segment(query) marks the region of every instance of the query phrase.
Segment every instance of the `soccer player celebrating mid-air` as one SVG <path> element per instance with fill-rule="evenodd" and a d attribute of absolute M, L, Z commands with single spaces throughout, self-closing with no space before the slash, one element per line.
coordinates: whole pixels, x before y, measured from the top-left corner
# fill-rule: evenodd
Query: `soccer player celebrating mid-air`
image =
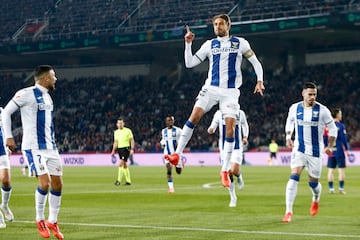
<path fill-rule="evenodd" d="M 321 176 L 323 153 L 331 154 L 337 134 L 337 129 L 329 109 L 316 101 L 317 93 L 317 89 L 315 84 L 311 82 L 306 82 L 303 86 L 302 95 L 303 101 L 292 104 L 287 115 L 285 130 L 286 134 L 286 143 L 287 147 L 292 148 L 291 161 L 291 174 L 286 186 L 286 212 L 282 222 L 291 222 L 293 214 L 293 206 L 297 193 L 298 185 L 302 171 L 306 166 L 308 173 L 308 181 L 312 195 L 312 202 L 310 210 L 310 215 L 314 216 L 318 213 L 320 197 L 322 188 L 319 178 Z M 329 142 L 327 147 L 324 147 L 323 134 L 326 125 L 329 130 Z M 295 128 L 295 139 L 293 143 L 292 139 L 292 135 Z"/>
<path fill-rule="evenodd" d="M 253 66 L 257 77 L 257 83 L 253 92 L 263 95 L 265 88 L 263 84 L 263 69 L 248 41 L 240 37 L 230 36 L 231 20 L 227 14 L 220 14 L 213 17 L 213 27 L 216 38 L 206 41 L 197 52 L 193 56 L 191 46 L 195 36 L 190 30 L 188 26 L 186 27 L 185 44 L 185 50 L 184 54 L 186 67 L 191 68 L 197 66 L 207 58 L 209 59 L 209 67 L 208 76 L 202 88 L 199 93 L 191 114 L 183 127 L 176 151 L 170 155 L 165 155 L 165 158 L 174 165 L 178 164 L 181 155 L 185 147 L 193 134 L 194 128 L 199 122 L 205 113 L 209 111 L 213 106 L 219 104 L 219 108 L 224 116 L 226 126 L 224 146 L 224 159 L 221 170 L 221 176 L 223 187 L 230 187 L 229 168 L 231 155 L 233 151 L 235 140 L 234 127 L 240 106 L 238 102 L 240 94 L 239 88 L 242 84 L 241 64 L 243 57 L 247 58 Z"/>

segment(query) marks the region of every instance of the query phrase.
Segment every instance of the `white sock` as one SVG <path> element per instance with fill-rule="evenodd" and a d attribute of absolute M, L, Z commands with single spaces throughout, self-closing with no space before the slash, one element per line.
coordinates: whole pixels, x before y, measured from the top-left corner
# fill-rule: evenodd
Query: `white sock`
<path fill-rule="evenodd" d="M 318 182 L 318 185 L 314 188 L 310 187 L 310 188 L 312 192 L 313 198 L 312 196 L 312 201 L 314 202 L 318 202 L 320 201 L 320 197 L 322 189 L 322 186 L 320 182 Z"/>
<path fill-rule="evenodd" d="M 172 182 L 168 181 L 168 185 L 169 189 L 174 189 L 174 186 L 172 181 L 170 181 Z"/>
<path fill-rule="evenodd" d="M 46 202 L 47 198 L 47 196 L 48 192 L 43 190 L 38 187 L 35 192 L 35 198 L 36 216 L 36 221 L 43 220 L 45 220 L 45 214 L 44 216 Z"/>
<path fill-rule="evenodd" d="M 241 173 L 238 178 L 237 176 L 238 180 L 238 181 L 240 185 L 244 186 L 244 181 Z"/>
<path fill-rule="evenodd" d="M 181 154 L 192 136 L 194 130 L 194 126 L 188 120 L 185 125 L 183 127 L 178 143 L 176 150 L 176 153 Z"/>
<path fill-rule="evenodd" d="M 297 193 L 298 185 L 298 181 L 292 180 L 294 179 L 289 179 L 287 183 L 286 190 L 286 213 L 291 212 L 292 214 L 293 210 L 293 206 Z"/>
<path fill-rule="evenodd" d="M 232 199 L 236 199 L 236 194 L 234 184 L 234 182 L 231 182 L 230 186 L 228 188 L 231 200 Z"/>
<path fill-rule="evenodd" d="M 54 223 L 57 222 L 59 210 L 60 210 L 61 198 L 61 192 L 50 191 L 49 198 L 49 216 L 48 220 L 50 223 Z"/>
<path fill-rule="evenodd" d="M 232 141 L 228 141 L 226 137 L 224 144 L 224 159 L 222 166 L 221 171 L 228 171 L 230 168 L 230 161 L 235 142 L 233 138 Z"/>
<path fill-rule="evenodd" d="M 8 203 L 10 198 L 12 189 L 11 187 L 8 189 L 4 190 L 4 187 L 1 188 L 2 196 L 2 206 L 7 208 L 8 207 Z"/>

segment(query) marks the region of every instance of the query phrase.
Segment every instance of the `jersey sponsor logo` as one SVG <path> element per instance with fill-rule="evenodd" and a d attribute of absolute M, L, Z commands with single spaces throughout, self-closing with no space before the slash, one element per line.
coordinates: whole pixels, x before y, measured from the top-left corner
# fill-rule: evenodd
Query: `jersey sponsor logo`
<path fill-rule="evenodd" d="M 237 53 L 238 51 L 238 49 L 232 48 L 212 48 L 211 50 L 213 55 L 224 53 Z"/>
<path fill-rule="evenodd" d="M 306 121 L 299 119 L 297 119 L 297 122 L 299 126 L 318 126 L 319 124 L 319 122 L 317 121 Z"/>
<path fill-rule="evenodd" d="M 38 110 L 41 111 L 48 110 L 53 111 L 53 105 L 49 104 L 42 103 L 38 103 Z"/>

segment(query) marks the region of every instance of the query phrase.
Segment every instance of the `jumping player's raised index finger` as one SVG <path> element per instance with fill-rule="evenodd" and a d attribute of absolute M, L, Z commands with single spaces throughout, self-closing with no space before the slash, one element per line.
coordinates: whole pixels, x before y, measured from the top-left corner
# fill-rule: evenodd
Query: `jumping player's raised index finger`
<path fill-rule="evenodd" d="M 189 27 L 190 26 L 186 25 L 186 31 L 187 33 L 191 32 Z"/>

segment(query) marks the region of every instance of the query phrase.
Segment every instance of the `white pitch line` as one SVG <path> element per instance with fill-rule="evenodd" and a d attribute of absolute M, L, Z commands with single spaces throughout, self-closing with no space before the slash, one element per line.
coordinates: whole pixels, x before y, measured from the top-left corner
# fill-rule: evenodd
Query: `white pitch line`
<path fill-rule="evenodd" d="M 220 187 L 220 182 L 213 182 L 211 183 L 207 183 L 202 185 L 203 188 L 211 188 L 213 184 L 214 185 L 219 185 Z"/>
<path fill-rule="evenodd" d="M 111 190 L 93 191 L 79 191 L 75 192 L 69 191 L 63 191 L 63 194 L 70 195 L 90 194 L 96 194 L 100 193 L 104 194 L 115 193 L 122 193 L 120 194 L 127 193 L 143 193 L 147 192 L 149 193 L 156 192 L 160 192 L 167 193 L 168 188 L 164 187 L 160 188 L 137 188 L 127 187 L 123 186 L 125 187 L 119 187 L 115 190 Z M 175 189 L 186 190 L 190 190 L 197 189 L 201 188 L 201 186 L 195 187 L 184 187 L 180 186 Z M 32 196 L 35 194 L 33 193 L 23 193 L 19 194 L 15 193 L 11 195 L 14 196 L 12 195 L 21 196 Z"/>
<path fill-rule="evenodd" d="M 106 224 L 84 223 L 70 223 L 61 222 L 61 225 L 81 226 L 90 227 L 98 227 L 121 228 L 145 229 L 169 230 L 189 231 L 208 232 L 213 232 L 236 233 L 250 234 L 273 235 L 286 235 L 301 236 L 324 237 L 348 238 L 360 239 L 360 235 L 356 235 L 334 234 L 319 233 L 289 232 L 282 232 L 260 231 L 239 230 L 229 229 L 223 229 L 201 228 L 175 227 L 155 226 L 128 225 L 116 224 Z M 30 224 L 34 224 L 34 221 L 28 221 L 16 220 L 13 222 Z"/>

